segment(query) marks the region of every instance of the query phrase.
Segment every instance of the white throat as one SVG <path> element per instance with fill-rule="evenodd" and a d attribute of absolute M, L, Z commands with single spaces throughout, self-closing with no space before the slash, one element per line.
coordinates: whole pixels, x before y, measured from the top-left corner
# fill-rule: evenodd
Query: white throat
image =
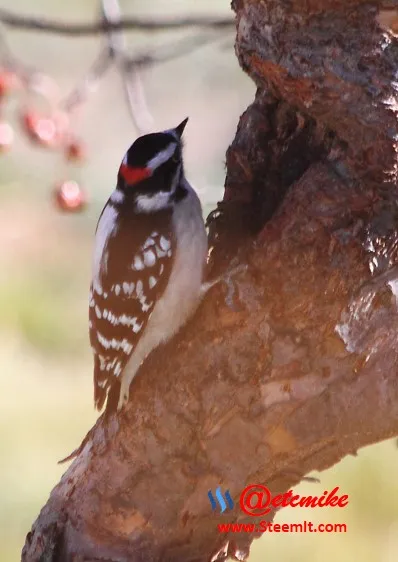
<path fill-rule="evenodd" d="M 177 189 L 180 182 L 184 182 L 185 178 L 181 175 L 182 163 L 177 168 L 177 169 L 172 179 L 171 187 L 170 191 L 161 191 L 150 194 L 141 194 L 136 197 L 136 207 L 139 212 L 146 213 L 156 212 L 170 207 L 172 203 L 172 199 Z"/>

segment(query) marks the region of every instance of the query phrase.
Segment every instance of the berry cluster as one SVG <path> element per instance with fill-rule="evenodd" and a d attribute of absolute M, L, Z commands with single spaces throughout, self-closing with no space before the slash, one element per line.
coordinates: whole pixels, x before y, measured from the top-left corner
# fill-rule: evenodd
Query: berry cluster
<path fill-rule="evenodd" d="M 81 163 L 85 160 L 86 154 L 85 148 L 81 140 L 74 135 L 71 129 L 71 119 L 68 111 L 57 108 L 53 101 L 55 86 L 49 78 L 44 76 L 26 77 L 24 73 L 0 67 L 0 154 L 9 151 L 14 141 L 14 131 L 11 125 L 4 118 L 4 110 L 6 102 L 9 97 L 22 91 L 37 93 L 44 97 L 49 108 L 45 111 L 41 111 L 31 108 L 23 107 L 20 111 L 20 122 L 21 130 L 32 143 L 45 149 L 60 151 L 66 162 Z M 75 212 L 83 209 L 87 202 L 86 195 L 76 181 L 65 180 L 57 183 L 54 189 L 54 202 L 60 210 L 68 212 Z"/>

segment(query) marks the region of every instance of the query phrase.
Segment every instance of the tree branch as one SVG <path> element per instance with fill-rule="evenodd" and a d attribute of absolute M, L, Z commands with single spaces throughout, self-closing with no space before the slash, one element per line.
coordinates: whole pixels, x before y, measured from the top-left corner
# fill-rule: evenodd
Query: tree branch
<path fill-rule="evenodd" d="M 50 22 L 40 18 L 34 18 L 12 14 L 8 10 L 0 9 L 0 20 L 3 24 L 24 29 L 47 31 L 72 35 L 102 32 L 106 35 L 107 46 L 101 49 L 84 77 L 60 104 L 61 108 L 66 111 L 71 111 L 86 101 L 89 95 L 96 87 L 99 81 L 112 65 L 116 64 L 122 80 L 126 102 L 135 127 L 140 135 L 152 128 L 153 119 L 147 106 L 141 75 L 142 69 L 169 61 L 186 55 L 211 42 L 220 42 L 219 34 L 214 31 L 218 29 L 232 29 L 233 23 L 232 19 L 220 19 L 207 17 L 191 18 L 173 18 L 173 20 L 147 20 L 143 18 L 122 18 L 118 0 L 102 0 L 100 4 L 101 8 L 101 19 L 98 24 L 88 25 L 84 24 L 72 25 L 66 23 Z M 144 31 L 162 30 L 172 28 L 193 27 L 205 28 L 202 32 L 144 52 L 129 54 L 122 32 L 125 29 L 140 29 Z M 3 64 L 18 74 L 27 85 L 33 83 L 39 72 L 27 66 L 14 55 L 9 46 L 4 33 L 0 32 L 0 50 Z"/>
<path fill-rule="evenodd" d="M 117 26 L 115 30 L 108 30 L 107 35 L 107 41 L 110 55 L 115 61 L 118 66 L 122 80 L 126 100 L 129 111 L 135 127 L 140 134 L 148 132 L 153 122 L 153 119 L 148 109 L 138 66 L 130 61 L 127 53 L 125 39 L 120 29 L 121 15 L 120 5 L 118 0 L 101 0 L 101 8 L 103 20 L 107 24 L 111 23 Z"/>
<path fill-rule="evenodd" d="M 71 36 L 84 35 L 106 34 L 110 31 L 119 30 L 137 30 L 151 32 L 180 29 L 191 27 L 198 27 L 218 29 L 233 29 L 234 25 L 234 20 L 230 17 L 204 16 L 185 16 L 179 17 L 150 19 L 143 17 L 125 17 L 119 22 L 100 21 L 92 23 L 80 23 L 64 22 L 52 20 L 38 16 L 24 16 L 11 12 L 5 8 L 0 8 L 0 21 L 7 26 L 30 31 L 52 33 Z"/>
<path fill-rule="evenodd" d="M 87 100 L 89 93 L 93 91 L 102 77 L 110 68 L 113 63 L 112 59 L 110 56 L 108 47 L 101 49 L 99 53 L 84 77 L 73 89 L 63 101 L 60 106 L 66 111 L 70 111 Z"/>

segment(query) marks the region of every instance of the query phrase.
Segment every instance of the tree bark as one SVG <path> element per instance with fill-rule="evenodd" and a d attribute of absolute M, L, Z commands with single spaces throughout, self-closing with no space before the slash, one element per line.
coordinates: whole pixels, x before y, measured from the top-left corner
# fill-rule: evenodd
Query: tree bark
<path fill-rule="evenodd" d="M 235 502 L 247 483 L 264 483 L 275 493 L 282 493 L 297 483 L 308 471 L 325 469 L 363 446 L 398 434 L 398 319 L 397 90 L 398 46 L 392 22 L 396 21 L 397 2 L 349 0 L 238 0 L 232 3 L 237 15 L 236 51 L 241 65 L 259 86 L 255 101 L 241 117 L 235 140 L 228 150 L 225 196 L 210 221 L 211 263 L 213 273 L 244 263 L 248 268 L 234 276 L 228 286 L 214 287 L 189 325 L 172 342 L 151 354 L 132 386 L 130 402 L 122 415 L 99 419 L 83 449 L 54 490 L 27 537 L 23 553 L 23 561 L 203 562 L 233 556 L 244 560 L 254 536 L 219 535 L 216 523 L 245 520 L 237 508 L 227 518 L 211 512 L 207 491 L 220 485 L 229 489 Z"/>

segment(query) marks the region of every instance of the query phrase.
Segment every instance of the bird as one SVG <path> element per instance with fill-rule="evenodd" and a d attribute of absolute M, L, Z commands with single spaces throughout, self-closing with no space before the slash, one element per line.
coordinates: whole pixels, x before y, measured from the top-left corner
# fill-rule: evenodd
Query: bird
<path fill-rule="evenodd" d="M 159 132 L 146 134 L 137 138 L 126 152 L 118 170 L 116 186 L 104 207 L 98 221 L 95 236 L 89 303 L 89 335 L 94 358 L 94 404 L 100 412 L 106 400 L 105 412 L 119 411 L 128 403 L 130 386 L 141 365 L 153 350 L 173 337 L 194 313 L 209 286 L 204 282 L 208 249 L 207 236 L 199 197 L 184 175 L 182 134 L 188 121 L 187 117 L 177 127 Z"/>

